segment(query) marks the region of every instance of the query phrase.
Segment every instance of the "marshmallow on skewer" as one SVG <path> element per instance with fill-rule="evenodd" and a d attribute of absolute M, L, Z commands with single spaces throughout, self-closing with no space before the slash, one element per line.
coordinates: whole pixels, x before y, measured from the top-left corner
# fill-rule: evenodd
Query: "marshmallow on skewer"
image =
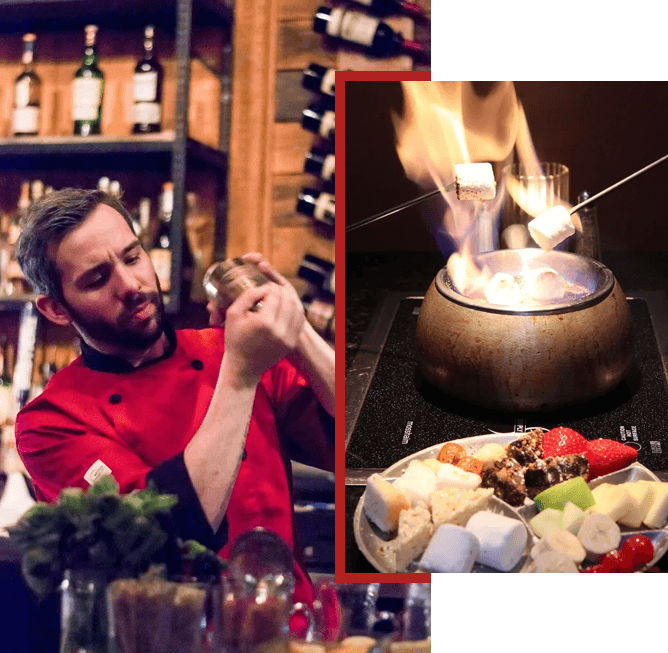
<path fill-rule="evenodd" d="M 455 164 L 456 189 L 458 200 L 487 200 L 494 199 L 496 192 L 496 186 L 493 169 L 490 163 L 467 163 L 465 164 Z"/>
<path fill-rule="evenodd" d="M 575 233 L 575 228 L 569 212 L 564 206 L 555 206 L 532 220 L 528 225 L 529 232 L 536 243 L 544 250 L 549 251 L 568 237 Z"/>
<path fill-rule="evenodd" d="M 541 267 L 528 271 L 525 276 L 525 282 L 527 290 L 531 297 L 537 300 L 551 300 L 562 299 L 565 293 L 566 281 L 563 276 L 553 269 L 548 267 Z"/>

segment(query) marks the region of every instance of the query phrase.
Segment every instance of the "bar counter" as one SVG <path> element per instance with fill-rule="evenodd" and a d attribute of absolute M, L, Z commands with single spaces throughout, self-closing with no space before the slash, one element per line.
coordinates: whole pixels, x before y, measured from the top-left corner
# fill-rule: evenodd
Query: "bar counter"
<path fill-rule="evenodd" d="M 346 286 L 345 322 L 346 334 L 345 368 L 347 377 L 376 310 L 386 297 L 386 292 L 402 291 L 413 296 L 423 296 L 438 271 L 445 263 L 439 252 L 347 252 L 345 268 Z M 645 298 L 651 306 L 651 317 L 664 366 L 668 363 L 668 252 L 629 252 L 611 251 L 602 253 L 602 262 L 613 272 L 627 297 Z M 355 543 L 353 528 L 353 513 L 364 490 L 362 485 L 348 485 L 346 489 L 346 572 L 376 572 L 375 568 L 368 562 Z M 668 556 L 664 556 L 658 565 L 661 571 L 668 571 Z M 668 473 L 661 473 L 660 480 L 668 480 Z"/>

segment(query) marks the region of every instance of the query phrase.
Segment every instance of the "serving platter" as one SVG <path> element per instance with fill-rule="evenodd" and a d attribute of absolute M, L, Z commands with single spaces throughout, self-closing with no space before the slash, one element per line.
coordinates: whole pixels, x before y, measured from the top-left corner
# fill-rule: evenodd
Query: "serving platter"
<path fill-rule="evenodd" d="M 385 534 L 366 518 L 363 508 L 366 490 L 358 502 L 353 519 L 353 526 L 356 543 L 369 562 L 380 572 L 393 572 L 384 555 L 384 551 L 392 538 Z M 515 508 L 493 495 L 491 501 L 486 509 L 521 521 L 527 530 L 528 536 L 527 544 L 519 563 L 509 573 L 528 571 L 531 561 L 530 554 L 531 548 L 538 540 L 528 523 L 538 512 L 534 502 L 527 499 L 524 506 Z M 624 469 L 597 478 L 589 483 L 589 487 L 593 488 L 603 483 L 618 484 L 642 480 L 659 481 L 658 477 L 646 467 L 638 463 L 634 463 Z M 656 564 L 661 557 L 668 552 L 668 526 L 661 529 L 633 529 L 620 525 L 623 542 L 634 534 L 643 534 L 650 538 L 654 547 L 654 559 L 642 571 Z M 475 436 L 449 441 L 462 445 L 469 456 L 474 456 L 480 448 L 487 444 L 494 443 L 504 446 L 512 442 L 523 434 L 522 433 L 493 433 Z M 437 457 L 445 442 L 441 442 L 404 458 L 395 463 L 382 472 L 381 476 L 391 482 L 400 476 L 413 460 L 424 460 Z M 473 569 L 473 573 L 502 573 L 476 562 Z M 420 571 L 415 560 L 408 568 L 408 572 Z"/>

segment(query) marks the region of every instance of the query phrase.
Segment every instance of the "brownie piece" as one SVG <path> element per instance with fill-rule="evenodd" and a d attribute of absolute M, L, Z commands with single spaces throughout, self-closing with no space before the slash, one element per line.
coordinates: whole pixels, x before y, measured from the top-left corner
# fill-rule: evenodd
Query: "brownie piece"
<path fill-rule="evenodd" d="M 571 454 L 560 457 L 552 457 L 542 460 L 538 460 L 525 468 L 524 479 L 528 495 L 533 498 L 542 491 L 556 484 L 578 476 L 583 476 L 586 482 L 588 476 L 589 466 L 587 458 L 581 454 Z"/>
<path fill-rule="evenodd" d="M 525 466 L 530 464 L 542 458 L 543 454 L 543 433 L 541 429 L 537 429 L 524 434 L 514 441 L 509 444 L 507 448 L 508 456 L 515 459 L 520 465 Z"/>
<path fill-rule="evenodd" d="M 483 472 L 481 487 L 494 488 L 494 494 L 499 498 L 513 506 L 522 506 L 527 495 L 524 479 L 524 472 L 523 467 L 513 458 L 507 457 L 495 463 L 495 464 Z"/>

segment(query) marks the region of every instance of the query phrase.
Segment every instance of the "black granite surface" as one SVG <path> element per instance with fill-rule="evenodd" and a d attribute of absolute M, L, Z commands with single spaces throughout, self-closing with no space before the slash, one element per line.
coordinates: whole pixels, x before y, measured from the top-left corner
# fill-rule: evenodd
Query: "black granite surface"
<path fill-rule="evenodd" d="M 346 253 L 346 337 L 345 368 L 348 373 L 361 342 L 382 296 L 381 290 L 402 290 L 418 295 L 423 294 L 444 262 L 439 253 Z M 665 293 L 668 288 L 668 252 L 629 253 L 625 252 L 604 252 L 602 262 L 612 270 L 628 297 L 648 292 L 660 295 L 661 310 L 652 314 L 653 326 L 642 315 L 646 311 L 641 302 L 635 302 L 632 310 L 640 337 L 648 342 L 652 341 L 652 331 L 659 330 L 664 337 L 659 339 L 665 343 L 665 333 L 668 328 L 665 309 Z M 364 490 L 361 486 L 346 487 L 346 572 L 374 571 L 372 567 L 356 547 L 352 527 L 352 514 Z M 631 398 L 639 380 L 637 376 L 642 367 L 636 366 L 628 381 L 629 387 L 620 389 L 622 396 L 618 397 L 618 406 Z M 658 374 L 663 378 L 663 373 L 659 359 L 655 355 L 655 362 L 650 364 L 645 373 L 656 379 Z M 349 466 L 371 466 L 367 461 L 355 463 L 349 455 Z M 663 571 L 668 569 L 667 556 L 658 565 Z M 663 413 L 652 418 L 666 423 Z M 666 349 L 662 345 L 662 355 L 666 358 Z M 384 459 L 377 466 L 387 466 Z M 604 434 L 589 437 L 606 437 Z M 640 360 L 645 358 L 641 351 Z"/>

